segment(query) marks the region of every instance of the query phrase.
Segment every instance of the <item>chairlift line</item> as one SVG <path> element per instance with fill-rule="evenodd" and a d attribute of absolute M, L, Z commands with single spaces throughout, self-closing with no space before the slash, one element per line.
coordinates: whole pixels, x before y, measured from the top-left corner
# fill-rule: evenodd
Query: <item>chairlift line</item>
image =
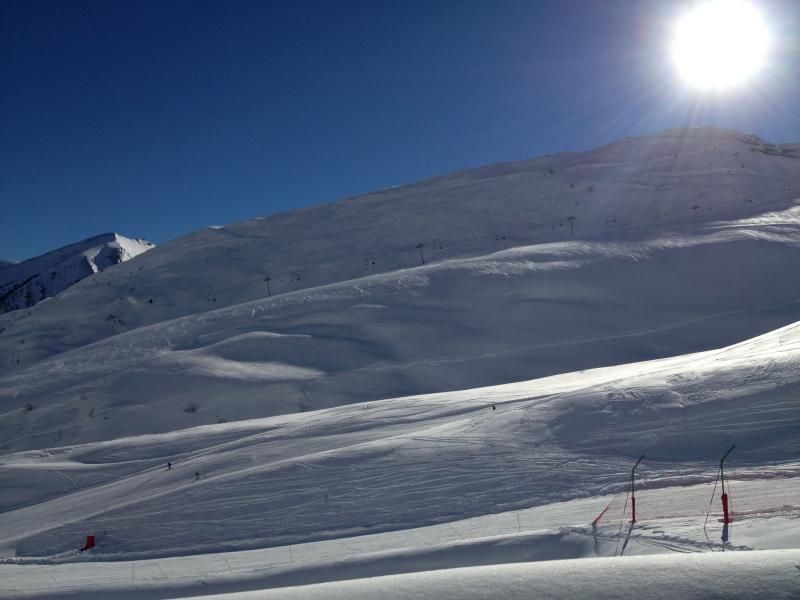
<path fill-rule="evenodd" d="M 631 524 L 634 524 L 636 521 L 636 512 L 635 487 L 635 471 L 643 459 L 644 459 L 645 455 L 643 453 L 639 458 L 633 467 L 631 471 L 631 483 L 630 487 L 631 493 L 631 507 L 632 511 L 631 518 Z"/>

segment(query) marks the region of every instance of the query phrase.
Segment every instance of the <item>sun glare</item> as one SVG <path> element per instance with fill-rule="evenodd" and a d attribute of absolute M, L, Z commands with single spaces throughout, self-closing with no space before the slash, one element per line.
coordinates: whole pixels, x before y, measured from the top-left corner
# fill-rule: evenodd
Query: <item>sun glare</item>
<path fill-rule="evenodd" d="M 672 58 L 682 80 L 699 89 L 718 91 L 738 87 L 747 82 L 765 66 L 769 50 L 770 40 L 768 31 L 762 16 L 752 3 L 745 0 L 708 0 L 695 6 L 680 18 L 676 25 L 672 42 Z"/>

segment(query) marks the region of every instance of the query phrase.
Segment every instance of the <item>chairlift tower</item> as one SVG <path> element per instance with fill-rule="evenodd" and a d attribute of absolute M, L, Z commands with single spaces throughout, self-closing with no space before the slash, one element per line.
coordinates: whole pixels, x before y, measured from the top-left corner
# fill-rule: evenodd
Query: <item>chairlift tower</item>
<path fill-rule="evenodd" d="M 723 511 L 723 523 L 726 525 L 731 522 L 729 511 L 729 498 L 725 488 L 724 461 L 736 446 L 733 444 L 723 456 L 720 461 L 720 476 L 722 487 L 722 496 L 721 496 Z"/>

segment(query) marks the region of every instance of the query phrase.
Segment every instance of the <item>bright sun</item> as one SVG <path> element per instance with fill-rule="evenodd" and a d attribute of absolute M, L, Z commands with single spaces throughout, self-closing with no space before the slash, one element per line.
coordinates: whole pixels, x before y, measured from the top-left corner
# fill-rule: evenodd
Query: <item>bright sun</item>
<path fill-rule="evenodd" d="M 692 86 L 705 90 L 720 91 L 740 86 L 757 74 L 766 64 L 770 42 L 769 33 L 762 17 L 756 8 L 747 0 L 707 0 L 694 7 L 679 19 L 675 27 L 671 50 L 674 63 L 681 77 Z"/>

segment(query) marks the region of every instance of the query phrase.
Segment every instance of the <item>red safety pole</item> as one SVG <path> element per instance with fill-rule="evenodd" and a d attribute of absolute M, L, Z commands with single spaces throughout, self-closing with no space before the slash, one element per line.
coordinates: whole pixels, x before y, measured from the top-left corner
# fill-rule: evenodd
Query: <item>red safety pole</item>
<path fill-rule="evenodd" d="M 725 490 L 724 467 L 724 461 L 735 447 L 735 443 L 723 456 L 720 461 L 720 473 L 722 485 L 722 493 L 723 523 L 728 525 L 731 521 L 729 513 L 729 501 L 728 496 Z"/>
<path fill-rule="evenodd" d="M 642 454 L 633 467 L 631 473 L 631 499 L 632 515 L 631 522 L 632 524 L 636 523 L 636 504 L 634 484 L 635 478 L 635 471 L 638 466 L 645 456 Z"/>

